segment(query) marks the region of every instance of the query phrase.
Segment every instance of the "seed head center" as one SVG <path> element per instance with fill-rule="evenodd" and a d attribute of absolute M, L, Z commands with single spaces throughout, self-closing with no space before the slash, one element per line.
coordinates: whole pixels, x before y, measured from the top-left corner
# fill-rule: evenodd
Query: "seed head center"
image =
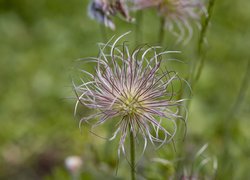
<path fill-rule="evenodd" d="M 122 108 L 121 108 L 123 112 L 127 115 L 132 115 L 138 113 L 138 107 L 140 106 L 140 102 L 139 104 L 138 99 L 137 100 L 134 96 L 130 95 L 128 97 L 124 99 L 123 103 Z"/>

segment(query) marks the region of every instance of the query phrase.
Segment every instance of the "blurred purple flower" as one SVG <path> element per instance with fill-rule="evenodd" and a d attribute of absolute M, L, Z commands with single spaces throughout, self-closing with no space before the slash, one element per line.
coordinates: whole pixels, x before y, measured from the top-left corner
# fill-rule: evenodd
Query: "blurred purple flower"
<path fill-rule="evenodd" d="M 117 15 L 115 14 L 120 13 L 127 21 L 131 21 L 131 17 L 129 15 L 126 4 L 125 5 L 125 0 L 92 0 L 90 4 L 89 5 L 89 16 L 94 19 L 101 23 L 102 23 L 107 27 L 111 28 L 113 30 L 115 29 L 115 25 L 112 20 L 111 17 Z"/>
<path fill-rule="evenodd" d="M 114 43 L 101 44 L 98 58 L 85 59 L 85 62 L 92 62 L 96 63 L 95 74 L 82 70 L 82 71 L 89 79 L 86 81 L 82 79 L 81 85 L 73 85 L 77 96 L 77 100 L 75 108 L 75 114 L 79 105 L 83 105 L 91 109 L 94 109 L 98 112 L 88 117 L 83 117 L 80 121 L 80 127 L 82 122 L 86 122 L 97 120 L 93 125 L 93 128 L 106 122 L 113 118 L 117 117 L 121 120 L 114 127 L 114 135 L 108 140 L 114 140 L 119 134 L 120 138 L 118 153 L 119 154 L 121 149 L 125 155 L 125 148 L 124 146 L 126 137 L 129 132 L 133 133 L 134 138 L 137 138 L 139 134 L 144 140 L 144 151 L 147 145 L 148 140 L 159 147 L 165 143 L 171 141 L 176 132 L 176 124 L 175 120 L 181 118 L 178 114 L 178 110 L 183 100 L 176 100 L 177 93 L 173 84 L 181 81 L 176 72 L 164 70 L 160 68 L 164 55 L 171 53 L 176 53 L 176 51 L 170 51 L 156 52 L 161 47 L 142 47 L 134 50 L 131 55 L 128 48 L 125 44 L 118 46 L 117 43 L 127 33 L 117 38 Z M 169 131 L 165 128 L 172 129 Z"/>
<path fill-rule="evenodd" d="M 201 17 L 204 13 L 206 16 L 206 9 L 204 3 L 200 0 L 133 0 L 134 4 L 134 10 L 144 9 L 147 8 L 153 7 L 157 8 L 160 15 L 164 18 L 165 24 L 166 29 L 167 29 L 178 38 L 176 43 L 180 43 L 182 40 L 184 44 L 185 44 L 189 42 L 193 34 L 193 29 L 192 24 L 195 23 L 198 27 L 200 30 L 200 25 Z"/>

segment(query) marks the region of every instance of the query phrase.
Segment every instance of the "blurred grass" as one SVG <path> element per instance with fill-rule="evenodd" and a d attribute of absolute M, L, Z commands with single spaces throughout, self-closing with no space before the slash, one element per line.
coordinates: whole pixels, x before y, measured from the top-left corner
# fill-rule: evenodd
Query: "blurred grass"
<path fill-rule="evenodd" d="M 0 179 L 69 179 L 70 177 L 64 166 L 64 158 L 70 155 L 80 155 L 84 161 L 82 179 L 128 179 L 127 162 L 123 159 L 119 166 L 118 176 L 115 176 L 117 144 L 103 141 L 92 135 L 84 127 L 82 135 L 78 128 L 78 123 L 73 116 L 74 101 L 70 98 L 74 95 L 71 86 L 71 76 L 75 73 L 73 69 L 75 60 L 82 57 L 94 56 L 98 53 L 97 42 L 103 42 L 99 24 L 89 19 L 86 14 L 87 1 L 77 0 L 68 1 L 64 0 L 41 0 L 37 1 L 23 0 L 0 0 L 0 153 Z M 249 86 L 246 90 L 246 95 L 236 108 L 232 109 L 233 105 L 237 98 L 250 56 L 250 2 L 242 0 L 236 1 L 216 1 L 207 36 L 208 44 L 208 50 L 205 64 L 200 80 L 194 90 L 189 117 L 185 152 L 193 154 L 203 145 L 209 142 L 208 154 L 218 158 L 218 179 L 249 179 L 250 153 L 250 125 L 249 121 L 250 113 L 250 99 Z M 158 32 L 159 20 L 154 10 L 144 13 L 142 30 L 143 34 L 142 43 L 155 44 L 158 40 Z M 154 179 L 161 175 L 173 175 L 173 166 L 162 166 L 151 163 L 150 158 L 157 157 L 155 152 L 150 147 L 138 171 L 139 175 L 145 169 L 147 170 L 146 177 Z M 193 42 L 186 47 L 171 45 L 175 40 L 167 33 L 164 46 L 172 50 L 181 50 L 182 54 L 178 58 L 188 63 L 195 57 L 193 50 L 197 36 L 194 37 Z M 106 31 L 109 38 L 114 34 L 119 35 L 130 30 L 134 30 L 134 25 L 116 19 L 117 32 Z M 170 145 L 156 152 L 160 157 L 173 160 L 174 153 Z M 184 67 L 178 67 L 183 75 L 187 74 L 189 66 Z M 134 44 L 134 31 L 129 37 L 132 47 Z M 86 114 L 86 109 L 82 111 L 82 115 Z"/>

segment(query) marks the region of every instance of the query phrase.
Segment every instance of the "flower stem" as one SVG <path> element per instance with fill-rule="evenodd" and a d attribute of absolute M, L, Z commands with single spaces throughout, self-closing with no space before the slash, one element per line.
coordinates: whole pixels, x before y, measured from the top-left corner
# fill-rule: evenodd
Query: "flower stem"
<path fill-rule="evenodd" d="M 135 46 L 137 46 L 139 42 L 140 43 L 141 43 L 143 38 L 143 31 L 142 33 L 143 26 L 142 28 L 143 22 L 142 23 L 143 19 L 143 13 L 140 11 L 136 13 L 136 17 L 135 30 Z"/>
<path fill-rule="evenodd" d="M 205 19 L 202 25 L 201 31 L 198 42 L 197 47 L 197 55 L 199 59 L 199 61 L 192 62 L 188 79 L 187 81 L 189 82 L 193 90 L 195 86 L 200 77 L 202 71 L 204 66 L 205 61 L 206 51 L 204 50 L 205 38 L 208 27 L 212 15 L 213 7 L 214 9 L 215 0 L 209 0 L 208 9 L 208 14 Z M 178 149 L 180 149 L 181 151 L 177 153 L 178 157 L 180 158 L 184 157 L 186 150 L 182 151 L 184 148 L 185 150 L 186 143 L 184 142 L 179 145 Z M 186 110 L 181 109 L 180 113 L 183 117 L 183 113 L 188 112 L 190 108 L 190 105 L 191 101 L 188 101 L 183 103 Z M 176 175 L 178 180 L 181 170 L 183 167 L 184 161 L 178 161 L 177 165 L 177 169 L 176 167 L 178 173 Z M 184 126 L 183 125 L 179 125 L 179 133 L 182 133 L 184 128 Z M 187 89 L 184 89 L 181 95 L 183 97 L 185 97 L 186 93 L 188 92 Z"/>
<path fill-rule="evenodd" d="M 228 116 L 227 121 L 233 118 L 229 118 L 232 117 L 236 114 L 240 107 L 242 103 L 245 99 L 245 97 L 247 93 L 248 87 L 250 84 L 249 82 L 250 78 L 250 61 L 248 60 L 246 65 L 246 69 L 243 77 L 241 83 L 239 91 L 236 99 L 232 106 L 231 110 L 229 112 Z"/>
<path fill-rule="evenodd" d="M 107 39 L 106 27 L 102 24 L 100 24 L 100 29 L 103 41 L 104 42 L 106 43 Z"/>
<path fill-rule="evenodd" d="M 193 90 L 194 90 L 195 86 L 199 79 L 204 66 L 205 60 L 206 52 L 204 49 L 205 40 L 207 29 L 212 15 L 213 7 L 214 9 L 215 0 L 210 0 L 208 6 L 208 14 L 202 24 L 201 32 L 199 38 L 197 46 L 197 53 L 198 61 L 196 62 L 192 62 L 188 79 L 187 81 L 189 82 Z M 188 111 L 191 101 L 187 101 L 186 106 L 185 106 Z M 184 93 L 183 96 L 185 95 Z M 185 91 L 184 92 L 185 94 Z"/>
<path fill-rule="evenodd" d="M 209 1 L 208 10 L 208 14 L 202 26 L 201 33 L 198 42 L 198 57 L 200 58 L 200 62 L 196 64 L 196 68 L 195 70 L 196 74 L 194 74 L 192 85 L 194 86 L 199 79 L 204 65 L 205 57 L 205 52 L 203 50 L 204 42 L 207 30 L 207 28 L 209 24 L 211 18 L 212 12 L 214 6 L 215 0 L 211 0 Z"/>
<path fill-rule="evenodd" d="M 131 168 L 131 180 L 135 180 L 136 179 L 135 176 L 135 151 L 134 138 L 133 133 L 130 129 L 130 152 Z"/>
<path fill-rule="evenodd" d="M 164 25 L 165 21 L 163 17 L 160 18 L 160 23 L 159 32 L 158 41 L 159 45 L 162 45 L 164 38 Z"/>

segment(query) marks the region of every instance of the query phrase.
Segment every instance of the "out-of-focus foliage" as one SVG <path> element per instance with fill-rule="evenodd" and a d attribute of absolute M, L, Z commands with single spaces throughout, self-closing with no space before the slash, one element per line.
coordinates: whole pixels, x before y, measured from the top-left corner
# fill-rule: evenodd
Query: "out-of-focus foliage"
<path fill-rule="evenodd" d="M 78 128 L 78 118 L 73 117 L 74 104 L 71 79 L 76 73 L 74 60 L 83 57 L 94 56 L 98 53 L 97 43 L 104 41 L 103 34 L 105 30 L 106 40 L 115 34 L 119 35 L 130 30 L 135 30 L 134 24 L 130 24 L 115 18 L 117 31 L 106 30 L 94 21 L 88 18 L 86 10 L 88 1 L 84 0 L 74 0 L 70 1 L 62 0 L 0 0 L 0 179 L 69 179 L 70 175 L 64 166 L 64 159 L 71 155 L 78 155 L 82 157 L 83 163 L 81 175 L 82 179 L 129 179 L 129 166 L 125 158 L 120 159 L 117 176 L 115 175 L 117 164 L 117 143 L 103 140 L 88 132 L 88 127 L 83 127 L 81 134 Z M 196 86 L 193 93 L 187 126 L 188 132 L 184 142 L 177 138 L 176 144 L 184 143 L 184 157 L 177 157 L 172 145 L 170 144 L 157 151 L 148 148 L 145 155 L 139 162 L 137 169 L 138 177 L 144 177 L 148 179 L 164 179 L 175 174 L 176 164 L 181 161 L 180 165 L 189 170 L 192 166 L 197 170 L 201 160 L 195 160 L 195 154 L 207 142 L 209 146 L 201 157 L 217 158 L 218 164 L 216 175 L 217 179 L 250 179 L 250 153 L 250 125 L 249 121 L 250 113 L 250 91 L 246 84 L 249 80 L 250 75 L 246 77 L 245 86 L 241 86 L 250 56 L 250 2 L 243 0 L 235 1 L 231 0 L 223 1 L 218 0 L 215 5 L 207 36 L 208 41 L 205 65 L 201 77 Z M 167 31 L 162 45 L 170 50 L 181 50 L 182 54 L 178 58 L 187 64 L 178 63 L 174 65 L 184 77 L 188 74 L 189 66 L 192 59 L 197 58 L 194 52 L 197 42 L 197 31 L 188 46 L 174 45 L 175 40 Z M 141 43 L 156 44 L 158 36 L 159 19 L 154 9 L 144 12 L 140 28 L 142 33 Z M 209 164 L 198 170 L 201 177 L 209 175 L 212 171 Z M 128 37 L 133 48 L 135 31 Z M 84 109 L 79 113 L 83 116 L 89 114 L 88 109 Z M 154 157 L 166 160 L 161 163 L 154 161 Z M 108 128 L 103 128 L 102 131 L 108 133 Z M 239 97 L 240 92 L 245 92 Z"/>

